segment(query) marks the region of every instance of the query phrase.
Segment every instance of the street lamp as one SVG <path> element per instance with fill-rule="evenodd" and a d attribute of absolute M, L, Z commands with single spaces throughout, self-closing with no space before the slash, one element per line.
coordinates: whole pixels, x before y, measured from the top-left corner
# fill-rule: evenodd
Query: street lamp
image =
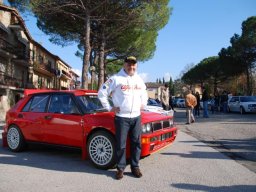
<path fill-rule="evenodd" d="M 95 66 L 93 66 L 93 65 L 89 67 L 89 71 L 91 72 L 91 88 L 93 91 L 93 73 L 94 73 L 96 69 Z"/>

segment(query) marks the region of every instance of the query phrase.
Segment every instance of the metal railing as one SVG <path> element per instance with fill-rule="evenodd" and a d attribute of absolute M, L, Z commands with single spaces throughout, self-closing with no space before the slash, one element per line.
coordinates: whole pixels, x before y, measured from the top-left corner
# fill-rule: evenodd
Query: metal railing
<path fill-rule="evenodd" d="M 29 58 L 29 54 L 28 50 L 27 50 L 23 48 L 19 48 L 16 46 L 12 44 L 5 39 L 1 37 L 0 38 L 0 49 L 4 49 L 3 50 L 17 56 L 17 59 L 21 59 L 28 60 Z"/>
<path fill-rule="evenodd" d="M 2 72 L 0 72 L 0 85 L 9 86 L 11 86 L 19 88 L 24 88 L 24 82 L 23 84 L 22 79 L 17 79 L 19 78 L 12 77 L 8 75 L 6 75 Z"/>

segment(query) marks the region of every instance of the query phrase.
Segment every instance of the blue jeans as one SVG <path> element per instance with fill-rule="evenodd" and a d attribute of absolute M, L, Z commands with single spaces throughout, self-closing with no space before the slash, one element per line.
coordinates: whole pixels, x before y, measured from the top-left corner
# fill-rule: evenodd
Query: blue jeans
<path fill-rule="evenodd" d="M 208 101 L 203 101 L 203 117 L 209 117 L 208 112 Z"/>
<path fill-rule="evenodd" d="M 141 116 L 140 116 L 133 118 L 125 118 L 123 117 L 115 116 L 116 139 L 117 143 L 116 144 L 116 155 L 117 169 L 122 170 L 124 170 L 126 166 L 126 149 L 127 137 L 129 133 L 131 145 L 130 155 L 131 153 L 131 169 L 139 167 L 139 162 L 141 151 Z"/>
<path fill-rule="evenodd" d="M 223 102 L 223 112 L 226 113 L 227 113 L 227 102 Z"/>

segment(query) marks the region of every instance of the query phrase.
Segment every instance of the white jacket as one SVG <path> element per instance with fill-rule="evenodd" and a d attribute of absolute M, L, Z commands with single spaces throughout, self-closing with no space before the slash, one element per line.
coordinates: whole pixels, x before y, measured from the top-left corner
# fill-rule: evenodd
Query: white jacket
<path fill-rule="evenodd" d="M 109 102 L 109 97 L 112 96 L 113 105 L 120 108 L 120 112 L 116 114 L 117 116 L 131 118 L 136 117 L 140 115 L 141 108 L 146 106 L 148 98 L 145 84 L 138 74 L 136 72 L 133 76 L 129 76 L 122 68 L 117 74 L 113 76 L 104 83 L 100 88 L 98 92 L 98 96 L 104 108 L 106 108 L 109 112 L 112 108 Z"/>

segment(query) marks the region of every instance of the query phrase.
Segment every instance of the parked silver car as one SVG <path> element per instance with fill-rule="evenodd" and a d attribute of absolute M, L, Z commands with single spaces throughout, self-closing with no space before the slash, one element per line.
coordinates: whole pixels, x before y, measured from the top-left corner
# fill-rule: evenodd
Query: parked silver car
<path fill-rule="evenodd" d="M 240 112 L 240 114 L 243 114 L 249 112 L 256 112 L 256 96 L 233 96 L 229 99 L 228 106 L 228 111 L 231 112 Z"/>

